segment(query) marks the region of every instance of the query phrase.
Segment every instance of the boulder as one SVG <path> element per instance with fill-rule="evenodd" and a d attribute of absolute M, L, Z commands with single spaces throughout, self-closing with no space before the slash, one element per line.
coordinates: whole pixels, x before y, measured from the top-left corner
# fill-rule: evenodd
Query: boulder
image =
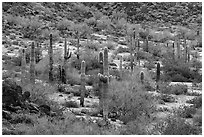
<path fill-rule="evenodd" d="M 20 106 L 23 104 L 21 103 L 22 97 L 22 88 L 18 85 L 13 80 L 7 79 L 5 80 L 4 80 L 2 85 L 3 89 L 3 97 L 2 95 L 3 104 L 7 106 L 13 105 L 14 106 Z"/>

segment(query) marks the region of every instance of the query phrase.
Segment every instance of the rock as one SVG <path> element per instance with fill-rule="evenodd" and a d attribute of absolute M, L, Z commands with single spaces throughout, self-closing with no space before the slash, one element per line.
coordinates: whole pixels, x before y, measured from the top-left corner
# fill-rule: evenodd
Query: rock
<path fill-rule="evenodd" d="M 3 118 L 7 119 L 8 120 L 12 119 L 11 114 L 9 111 L 3 110 L 2 109 L 2 114 Z"/>
<path fill-rule="evenodd" d="M 47 105 L 40 105 L 39 108 L 40 111 L 48 115 L 50 115 L 51 108 Z"/>
<path fill-rule="evenodd" d="M 3 98 L 3 104 L 7 106 L 13 105 L 14 106 L 21 106 L 22 104 L 21 99 L 22 101 L 22 88 L 18 85 L 13 80 L 7 79 L 5 80 L 4 80 L 2 85 L 3 87 L 3 95 L 2 100 Z"/>

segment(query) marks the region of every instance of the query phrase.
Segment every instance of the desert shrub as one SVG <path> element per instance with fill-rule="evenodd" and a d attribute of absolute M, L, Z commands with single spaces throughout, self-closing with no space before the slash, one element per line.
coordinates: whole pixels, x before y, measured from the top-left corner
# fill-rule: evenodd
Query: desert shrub
<path fill-rule="evenodd" d="M 202 108 L 201 108 L 197 109 L 197 110 L 194 116 L 193 117 L 193 121 L 195 125 L 202 126 Z"/>
<path fill-rule="evenodd" d="M 197 128 L 193 126 L 188 123 L 186 123 L 185 119 L 182 118 L 175 115 L 171 116 L 170 116 L 162 123 L 165 125 L 161 131 L 162 135 L 195 135 L 199 134 L 198 130 Z"/>
<path fill-rule="evenodd" d="M 187 93 L 188 87 L 185 85 L 178 84 L 174 85 L 169 85 L 169 83 L 167 82 L 160 82 L 159 85 L 160 92 L 164 94 L 176 94 L 174 95 L 186 94 Z"/>
<path fill-rule="evenodd" d="M 118 118 L 121 120 L 125 123 L 127 123 L 138 118 L 138 116 L 143 115 L 149 115 L 153 110 L 154 106 L 151 98 L 143 89 L 138 77 L 136 77 L 136 74 L 131 77 L 130 75 L 129 78 L 123 81 L 118 81 L 112 80 L 110 83 L 109 95 L 108 104 L 109 110 L 115 109 L 115 111 L 120 111 L 121 113 L 120 117 Z"/>
<path fill-rule="evenodd" d="M 69 62 L 71 62 L 71 66 L 74 68 L 78 69 L 79 71 L 81 68 L 81 63 L 82 59 L 85 60 L 86 64 L 86 72 L 90 70 L 98 69 L 100 66 L 99 62 L 98 61 L 98 53 L 92 50 L 86 49 L 86 50 L 80 53 L 80 59 L 75 58 L 71 58 L 73 59 Z"/>
<path fill-rule="evenodd" d="M 195 109 L 196 108 L 198 108 L 202 107 L 202 96 L 197 96 L 199 97 L 196 97 L 190 100 L 186 101 L 186 103 L 194 104 Z"/>
<path fill-rule="evenodd" d="M 146 62 L 144 63 L 144 67 L 148 68 L 149 70 L 155 68 L 155 66 L 154 62 L 150 61 L 151 62 Z"/>
<path fill-rule="evenodd" d="M 183 118 L 192 118 L 193 116 L 196 112 L 196 108 L 195 108 L 191 106 L 181 106 L 176 112 L 178 116 L 179 116 Z"/>
<path fill-rule="evenodd" d="M 83 45 L 83 46 L 91 50 L 98 51 L 101 46 L 100 47 L 100 43 L 92 42 L 94 41 L 90 41 L 87 43 L 86 41 Z"/>
<path fill-rule="evenodd" d="M 26 114 L 22 113 L 17 114 L 19 113 L 15 114 L 12 114 L 12 120 L 11 118 L 10 123 L 15 124 L 23 123 L 26 124 L 34 124 L 35 123 L 37 119 L 37 115 L 32 115 L 28 114 L 24 113 Z"/>
<path fill-rule="evenodd" d="M 78 119 L 73 115 L 69 114 L 66 118 L 62 120 L 56 119 L 51 119 L 48 117 L 42 117 L 38 119 L 36 123 L 32 126 L 28 126 L 23 124 L 16 126 L 16 130 L 26 135 L 99 135 L 104 134 L 102 135 L 110 134 L 114 135 L 119 134 L 119 132 L 113 128 L 103 127 L 99 127 L 97 123 L 89 122 L 89 120 L 85 121 L 80 120 Z"/>
<path fill-rule="evenodd" d="M 129 48 L 121 47 L 121 46 L 117 48 L 116 53 L 116 54 L 121 53 L 122 53 L 126 52 L 127 54 L 127 52 L 130 53 L 130 49 Z"/>
<path fill-rule="evenodd" d="M 61 104 L 65 107 L 70 108 L 78 108 L 79 107 L 77 103 L 73 101 L 69 101 L 65 102 L 64 104 Z"/>
<path fill-rule="evenodd" d="M 113 50 L 117 47 L 117 43 L 111 41 L 107 41 L 107 42 L 102 44 L 101 46 L 103 47 L 107 47 L 109 50 Z"/>
<path fill-rule="evenodd" d="M 171 57 L 170 59 L 166 57 L 164 57 L 163 63 L 163 67 L 164 75 L 166 75 L 168 79 L 169 77 L 171 81 L 176 82 L 193 82 L 191 81 L 201 82 L 202 80 L 201 76 L 198 72 L 194 72 L 194 71 L 190 69 L 190 63 L 186 63 L 182 61 L 184 60 L 173 60 Z"/>
<path fill-rule="evenodd" d="M 78 71 L 74 68 L 68 68 L 66 71 L 66 75 L 67 83 L 68 83 L 72 85 L 79 85 L 81 82 L 80 75 Z"/>

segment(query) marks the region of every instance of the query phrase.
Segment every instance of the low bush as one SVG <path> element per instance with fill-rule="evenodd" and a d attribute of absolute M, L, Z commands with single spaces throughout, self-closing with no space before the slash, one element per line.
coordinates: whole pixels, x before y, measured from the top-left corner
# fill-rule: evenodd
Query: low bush
<path fill-rule="evenodd" d="M 70 108 L 78 108 L 79 106 L 76 102 L 72 101 L 68 101 L 66 102 L 63 104 L 61 104 L 65 107 Z"/>
<path fill-rule="evenodd" d="M 202 108 L 201 108 L 197 109 L 197 110 L 194 116 L 193 115 L 193 120 L 194 124 L 198 126 L 202 126 Z"/>
<path fill-rule="evenodd" d="M 187 92 L 188 87 L 185 85 L 178 84 L 174 85 L 169 85 L 168 81 L 166 84 L 166 82 L 162 82 L 160 83 L 159 84 L 159 89 L 161 93 L 166 94 L 173 94 L 177 95 L 186 94 Z"/>
<path fill-rule="evenodd" d="M 181 106 L 176 112 L 178 115 L 179 116 L 183 118 L 192 118 L 193 116 L 196 112 L 196 108 L 195 108 L 191 106 Z"/>
<path fill-rule="evenodd" d="M 139 81 L 139 77 L 136 77 L 136 74 L 132 75 L 134 76 L 128 76 L 130 77 L 123 81 L 119 81 L 113 80 L 110 82 L 109 97 L 108 102 L 108 106 L 110 111 L 113 110 L 121 112 L 121 114 L 119 118 L 121 120 L 125 123 L 127 123 L 138 118 L 141 114 L 142 115 L 148 116 L 154 109 L 154 104 L 152 101 L 152 99 L 142 87 L 141 83 Z"/>
<path fill-rule="evenodd" d="M 163 124 L 165 125 L 161 131 L 162 135 L 198 135 L 199 133 L 198 129 L 197 128 L 193 126 L 188 123 L 186 123 L 185 119 L 181 118 L 177 116 L 171 116 L 167 118 Z"/>
<path fill-rule="evenodd" d="M 195 109 L 196 108 L 198 108 L 202 107 L 202 96 L 197 96 L 199 97 L 196 97 L 190 100 L 187 100 L 186 103 L 194 104 Z"/>

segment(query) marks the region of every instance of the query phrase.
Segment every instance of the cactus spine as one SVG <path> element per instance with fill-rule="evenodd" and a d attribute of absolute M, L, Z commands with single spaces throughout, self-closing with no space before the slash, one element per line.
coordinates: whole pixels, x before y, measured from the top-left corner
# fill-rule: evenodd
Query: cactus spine
<path fill-rule="evenodd" d="M 52 34 L 50 34 L 50 41 L 49 54 L 49 81 L 51 81 L 52 83 L 53 79 L 53 54 L 52 41 Z"/>
<path fill-rule="evenodd" d="M 35 46 L 34 42 L 32 42 L 31 47 L 31 54 L 30 67 L 30 82 L 33 84 L 35 84 Z"/>
<path fill-rule="evenodd" d="M 140 80 L 143 85 L 144 83 L 144 73 L 145 72 L 141 71 L 140 76 Z"/>
<path fill-rule="evenodd" d="M 80 102 L 80 106 L 84 107 L 84 103 L 85 91 L 85 62 L 84 59 L 81 63 L 81 95 Z"/>

